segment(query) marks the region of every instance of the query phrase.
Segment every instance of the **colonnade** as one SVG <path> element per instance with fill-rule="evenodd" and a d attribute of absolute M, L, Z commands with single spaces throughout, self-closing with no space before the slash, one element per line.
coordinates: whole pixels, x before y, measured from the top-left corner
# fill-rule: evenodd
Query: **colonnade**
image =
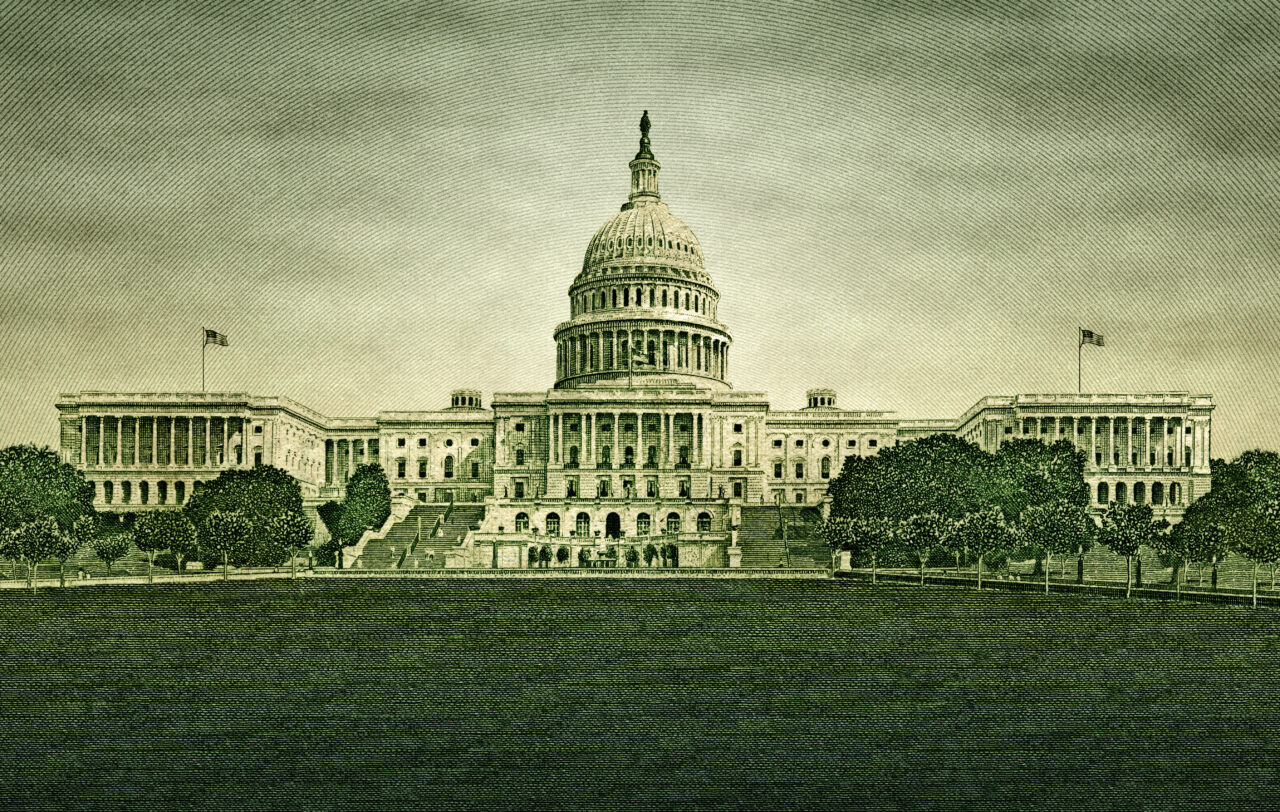
<path fill-rule="evenodd" d="M 346 482 L 354 472 L 357 465 L 378 462 L 379 444 L 376 438 L 340 438 L 325 440 L 325 472 L 324 481 L 326 485 L 341 484 Z M 393 475 L 395 471 L 388 471 Z"/>
<path fill-rule="evenodd" d="M 692 330 L 677 330 L 662 328 L 648 328 L 629 330 L 588 330 L 561 338 L 557 344 L 557 378 L 562 379 L 593 372 L 611 371 L 626 372 L 629 365 L 646 372 L 655 370 L 706 375 L 721 380 L 728 379 L 729 341 L 721 337 Z M 628 354 L 634 349 L 644 360 L 631 360 Z"/>
<path fill-rule="evenodd" d="M 583 313 L 624 308 L 668 309 L 695 313 L 715 319 L 715 298 L 703 291 L 672 286 L 645 284 L 603 287 L 575 294 L 571 303 L 571 316 L 577 316 Z M 646 274 L 656 269 L 644 269 Z"/>
<path fill-rule="evenodd" d="M 1019 416 L 1020 436 L 1041 439 L 1049 443 L 1066 439 L 1085 452 L 1088 464 L 1094 468 L 1106 466 L 1160 468 L 1208 467 L 1209 461 L 1209 424 L 1207 420 L 1163 415 L 1120 416 Z"/>
<path fill-rule="evenodd" d="M 173 466 L 223 467 L 242 464 L 243 458 L 245 418 L 205 416 L 145 416 L 102 415 L 80 417 L 80 458 L 86 467 L 140 467 Z M 233 446 L 231 440 L 239 435 L 241 444 Z M 234 452 L 235 462 L 229 462 L 228 450 Z"/>
<path fill-rule="evenodd" d="M 710 411 L 638 411 L 603 411 L 552 413 L 550 426 L 553 463 L 566 467 L 621 468 L 660 468 L 704 466 L 708 460 L 708 434 L 711 418 Z"/>

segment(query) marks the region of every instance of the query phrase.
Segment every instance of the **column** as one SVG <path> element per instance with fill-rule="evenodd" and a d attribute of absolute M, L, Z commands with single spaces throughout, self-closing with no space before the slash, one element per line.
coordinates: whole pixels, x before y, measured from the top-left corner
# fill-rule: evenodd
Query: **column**
<path fill-rule="evenodd" d="M 584 463 L 589 459 L 593 468 L 596 464 L 597 460 L 596 447 L 596 413 L 592 412 L 586 416 L 588 422 L 587 431 L 589 454 L 584 457 Z"/>
<path fill-rule="evenodd" d="M 580 452 L 579 459 L 579 463 L 580 467 L 585 467 L 587 461 L 586 450 L 586 414 L 579 412 L 579 448 Z"/>
<path fill-rule="evenodd" d="M 229 442 L 228 419 L 224 416 L 222 419 L 223 435 L 222 458 L 222 463 L 224 467 L 228 465 L 230 461 L 229 447 Z"/>
<path fill-rule="evenodd" d="M 187 419 L 188 433 L 187 454 L 186 461 L 188 466 L 194 466 L 194 418 L 189 416 Z"/>
<path fill-rule="evenodd" d="M 1185 418 L 1179 418 L 1177 427 L 1175 433 L 1175 442 L 1176 446 L 1175 457 L 1175 463 L 1178 468 L 1185 466 L 1185 454 L 1184 450 L 1185 442 Z"/>
<path fill-rule="evenodd" d="M 1095 416 L 1090 419 L 1090 444 L 1089 461 L 1091 466 L 1098 467 L 1095 461 L 1097 452 L 1097 428 L 1096 426 L 1097 420 Z"/>
<path fill-rule="evenodd" d="M 612 455 L 612 462 L 615 468 L 619 467 L 623 458 L 620 446 L 620 423 L 621 413 L 616 411 L 611 414 L 613 430 Z M 616 349 L 616 339 L 615 341 L 615 351 Z"/>
<path fill-rule="evenodd" d="M 168 444 L 169 458 L 168 462 L 169 466 L 175 465 L 176 455 L 176 417 L 170 416 L 168 420 L 169 434 L 169 440 Z"/>
<path fill-rule="evenodd" d="M 210 450 L 211 446 L 210 442 L 211 434 L 211 418 L 207 415 L 203 417 L 205 429 L 204 432 L 204 453 L 202 463 L 204 467 L 210 467 Z"/>
<path fill-rule="evenodd" d="M 729 348 L 728 344 L 726 343 L 723 349 L 723 377 L 726 381 L 728 378 L 728 368 L 729 360 L 728 356 Z"/>
<path fill-rule="evenodd" d="M 647 459 L 645 448 L 643 441 L 643 422 L 644 414 L 642 410 L 638 410 L 637 415 L 636 450 L 637 468 L 643 468 L 643 464 Z M 639 490 L 638 484 L 636 489 Z"/>
<path fill-rule="evenodd" d="M 99 435 L 98 452 L 96 460 L 96 464 L 102 464 L 105 460 L 105 456 L 104 430 L 105 426 L 103 416 L 98 416 L 99 426 Z"/>
<path fill-rule="evenodd" d="M 87 417 L 81 416 L 80 421 L 81 425 L 80 448 L 80 461 L 82 466 L 87 466 Z"/>

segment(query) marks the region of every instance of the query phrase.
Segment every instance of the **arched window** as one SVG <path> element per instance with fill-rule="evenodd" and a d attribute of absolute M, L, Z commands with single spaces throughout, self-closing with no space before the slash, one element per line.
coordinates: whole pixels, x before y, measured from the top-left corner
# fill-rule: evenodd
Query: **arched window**
<path fill-rule="evenodd" d="M 557 513 L 552 512 L 547 515 L 545 520 L 547 536 L 560 536 L 560 518 Z"/>
<path fill-rule="evenodd" d="M 121 501 L 128 504 L 131 500 L 132 492 L 132 485 L 130 481 L 126 480 L 122 482 L 121 493 Z"/>
<path fill-rule="evenodd" d="M 1157 482 L 1152 484 L 1151 489 L 1151 503 L 1154 505 L 1161 505 L 1164 501 L 1164 487 L 1163 483 Z"/>
<path fill-rule="evenodd" d="M 635 290 L 635 303 L 637 307 L 643 306 L 643 290 L 638 286 Z"/>
<path fill-rule="evenodd" d="M 1169 503 L 1174 505 L 1181 504 L 1181 487 L 1180 483 L 1170 483 L 1169 488 Z"/>
<path fill-rule="evenodd" d="M 1126 484 L 1122 482 L 1118 482 L 1115 486 L 1115 501 L 1119 504 L 1127 504 Z"/>
<path fill-rule="evenodd" d="M 704 511 L 697 516 L 697 526 L 698 532 L 703 533 L 711 532 L 711 518 L 709 514 Z"/>
<path fill-rule="evenodd" d="M 651 523 L 650 516 L 646 513 L 641 513 L 637 515 L 636 524 L 636 532 L 638 536 L 648 536 L 651 530 Z"/>
<path fill-rule="evenodd" d="M 515 451 L 515 466 L 523 466 L 525 463 L 525 452 L 523 448 L 517 448 Z"/>
<path fill-rule="evenodd" d="M 524 512 L 520 512 L 515 517 L 515 532 L 520 533 L 525 533 L 529 532 L 529 518 L 528 514 Z"/>
<path fill-rule="evenodd" d="M 114 484 L 110 481 L 103 481 L 103 502 L 108 504 L 112 503 L 114 496 Z"/>
<path fill-rule="evenodd" d="M 683 302 L 684 300 L 684 305 L 683 309 L 688 310 L 690 309 L 690 304 L 689 293 L 686 291 L 684 294 Z"/>
<path fill-rule="evenodd" d="M 667 308 L 668 304 L 668 291 L 664 288 L 662 292 L 662 306 Z"/>
<path fill-rule="evenodd" d="M 666 524 L 665 529 L 667 535 L 673 535 L 679 533 L 681 529 L 681 518 L 679 514 L 675 512 L 670 512 L 666 518 Z"/>
<path fill-rule="evenodd" d="M 612 307 L 616 309 L 618 305 L 617 298 L 618 293 L 617 289 L 612 289 L 611 293 L 612 295 Z"/>
<path fill-rule="evenodd" d="M 1099 482 L 1097 486 L 1097 503 L 1101 505 L 1105 505 L 1109 503 L 1109 488 L 1107 482 Z"/>
<path fill-rule="evenodd" d="M 630 305 L 630 288 L 623 288 L 623 306 L 625 307 Z"/>
<path fill-rule="evenodd" d="M 167 504 L 168 488 L 166 481 L 159 481 L 157 484 L 157 504 Z"/>
<path fill-rule="evenodd" d="M 648 297 L 649 307 L 653 308 L 654 304 L 654 288 L 650 287 L 648 290 Z"/>
<path fill-rule="evenodd" d="M 443 476 L 446 480 L 454 477 L 454 459 L 452 455 L 449 455 L 444 458 L 443 467 Z"/>
<path fill-rule="evenodd" d="M 831 462 L 829 457 L 822 457 L 820 465 L 820 473 L 822 478 L 826 479 L 830 477 Z"/>
<path fill-rule="evenodd" d="M 149 484 L 146 480 L 139 483 L 139 500 L 141 504 L 148 504 L 149 500 Z"/>
<path fill-rule="evenodd" d="M 1142 504 L 1146 501 L 1145 497 L 1146 495 L 1144 482 L 1135 482 L 1133 486 L 1133 500 L 1134 504 Z"/>
<path fill-rule="evenodd" d="M 175 504 L 183 504 L 185 500 L 185 482 L 181 481 L 177 481 L 174 485 L 174 500 Z"/>
<path fill-rule="evenodd" d="M 624 457 L 623 464 L 629 467 L 634 466 L 635 458 L 635 452 L 633 446 L 626 446 L 624 449 Z"/>
<path fill-rule="evenodd" d="M 590 537 L 590 518 L 588 513 L 584 512 L 580 512 L 576 519 L 576 535 L 579 537 Z"/>

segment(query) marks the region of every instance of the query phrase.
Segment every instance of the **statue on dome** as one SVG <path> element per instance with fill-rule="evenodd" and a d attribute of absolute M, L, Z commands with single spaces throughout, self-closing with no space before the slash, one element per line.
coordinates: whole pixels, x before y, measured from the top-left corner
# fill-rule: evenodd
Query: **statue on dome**
<path fill-rule="evenodd" d="M 646 109 L 642 114 L 640 122 L 640 130 L 643 135 L 647 135 L 650 128 L 650 122 Z"/>

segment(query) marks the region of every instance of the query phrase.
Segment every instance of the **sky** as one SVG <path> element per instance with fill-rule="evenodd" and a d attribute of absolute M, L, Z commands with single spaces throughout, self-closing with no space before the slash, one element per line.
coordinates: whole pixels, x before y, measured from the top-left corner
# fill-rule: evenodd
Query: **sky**
<path fill-rule="evenodd" d="M 833 387 L 843 408 L 895 410 L 902 418 L 954 418 L 984 395 L 1075 391 L 1078 326 L 1105 334 L 1107 346 L 1083 348 L 1085 392 L 1191 391 L 1215 396 L 1213 456 L 1280 446 L 1280 13 L 1275 3 L 1063 2 L 624 3 L 216 2 L 123 4 L 0 2 L 0 443 L 57 444 L 55 398 L 68 391 L 199 391 L 202 327 L 227 334 L 230 346 L 208 348 L 208 389 L 290 397 L 334 417 L 446 407 L 451 388 L 537 392 L 554 383 L 554 326 L 569 317 L 568 291 L 593 232 L 625 202 L 641 110 L 649 111 L 663 199 L 698 235 L 734 344 L 730 374 L 735 388 L 769 393 L 774 408 L 801 408 L 807 387 Z"/>

